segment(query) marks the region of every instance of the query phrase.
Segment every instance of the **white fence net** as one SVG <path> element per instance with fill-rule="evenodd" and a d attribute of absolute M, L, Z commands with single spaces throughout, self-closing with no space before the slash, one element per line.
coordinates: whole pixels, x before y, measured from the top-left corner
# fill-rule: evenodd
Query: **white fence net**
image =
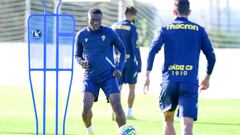
<path fill-rule="evenodd" d="M 131 0 L 63 0 L 62 5 L 61 3 L 60 13 L 70 14 L 76 17 L 76 31 L 87 25 L 86 17 L 88 9 L 92 7 L 100 7 L 103 11 L 104 17 L 103 21 L 103 25 L 109 26 L 121 18 L 121 14 L 122 8 L 126 5 L 134 5 L 138 10 L 138 18 L 136 24 L 139 30 L 140 44 L 143 46 L 148 46 L 152 40 L 155 30 L 164 23 L 169 21 L 172 11 L 172 7 L 166 4 L 171 2 L 169 1 L 159 0 L 158 5 L 156 2 L 152 3 L 147 0 Z M 233 7 L 238 4 L 238 0 L 202 0 L 206 3 L 204 9 L 196 10 L 195 9 L 194 5 L 197 5 L 197 1 L 191 1 L 193 8 L 191 17 L 195 18 L 199 24 L 203 20 L 205 21 L 203 25 L 207 28 L 211 39 L 215 47 L 226 47 L 224 48 L 233 47 L 240 48 L 240 22 L 239 9 Z M 26 41 L 26 22 L 29 15 L 39 13 L 43 13 L 42 0 L 0 0 L 0 42 L 22 42 Z M 47 13 L 54 13 L 54 9 L 59 0 L 45 0 L 47 7 Z M 163 5 L 169 6 L 169 8 L 164 7 Z M 89 2 L 94 1 L 96 2 Z"/>

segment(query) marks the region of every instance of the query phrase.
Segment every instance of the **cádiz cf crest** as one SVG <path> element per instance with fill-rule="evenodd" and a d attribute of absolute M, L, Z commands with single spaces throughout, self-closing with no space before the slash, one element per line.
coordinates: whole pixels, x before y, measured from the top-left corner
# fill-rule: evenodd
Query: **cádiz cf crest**
<path fill-rule="evenodd" d="M 32 36 L 36 39 L 40 39 L 42 35 L 41 31 L 38 29 L 32 31 Z"/>
<path fill-rule="evenodd" d="M 85 42 L 89 41 L 88 40 L 88 38 L 85 38 Z"/>
<path fill-rule="evenodd" d="M 105 41 L 106 37 L 105 35 L 102 35 L 102 41 Z"/>

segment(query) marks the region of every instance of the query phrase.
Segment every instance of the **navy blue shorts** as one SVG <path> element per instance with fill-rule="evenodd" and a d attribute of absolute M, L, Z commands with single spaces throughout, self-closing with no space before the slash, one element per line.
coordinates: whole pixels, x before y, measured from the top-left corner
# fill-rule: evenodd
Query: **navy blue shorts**
<path fill-rule="evenodd" d="M 175 111 L 178 106 L 178 111 L 177 116 L 180 117 L 189 117 L 195 119 L 193 120 L 197 120 L 198 104 L 198 86 L 194 84 L 189 83 L 169 82 L 165 82 L 161 84 L 161 90 L 159 98 L 159 105 L 161 109 L 163 112 L 170 111 Z"/>
<path fill-rule="evenodd" d="M 110 94 L 115 93 L 120 93 L 119 88 L 117 83 L 117 79 L 113 76 L 112 75 L 106 78 L 96 78 L 90 77 L 84 78 L 83 83 L 84 84 L 83 87 L 84 87 L 83 90 L 84 92 L 88 92 L 92 93 L 95 97 L 95 103 L 98 99 L 100 87 L 102 89 L 105 95 L 108 102 L 110 101 L 108 99 Z"/>
<path fill-rule="evenodd" d="M 120 79 L 118 79 L 118 84 L 121 85 L 124 83 L 131 84 L 136 84 L 138 75 L 137 67 L 135 66 L 131 66 L 133 67 L 124 67 L 122 73 L 122 75 Z"/>

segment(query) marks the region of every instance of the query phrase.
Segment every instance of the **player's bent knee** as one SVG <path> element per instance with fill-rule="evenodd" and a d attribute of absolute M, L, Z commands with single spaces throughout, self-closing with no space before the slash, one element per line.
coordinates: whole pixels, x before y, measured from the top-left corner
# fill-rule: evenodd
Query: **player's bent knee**
<path fill-rule="evenodd" d="M 194 118 L 186 117 L 182 117 L 180 120 L 182 125 L 190 126 L 193 125 L 194 120 L 192 119 Z"/>
<path fill-rule="evenodd" d="M 129 89 L 133 91 L 135 90 L 135 84 L 129 84 Z"/>
<path fill-rule="evenodd" d="M 164 121 L 167 122 L 174 122 L 174 112 L 164 112 Z"/>
<path fill-rule="evenodd" d="M 194 120 L 191 118 L 187 117 L 184 117 L 180 119 L 181 127 L 181 129 L 184 135 L 192 135 L 193 124 Z"/>

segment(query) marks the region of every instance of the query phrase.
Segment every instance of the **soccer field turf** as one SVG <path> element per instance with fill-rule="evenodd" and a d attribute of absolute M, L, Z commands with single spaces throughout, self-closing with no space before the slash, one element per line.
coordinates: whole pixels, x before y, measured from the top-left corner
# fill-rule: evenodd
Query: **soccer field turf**
<path fill-rule="evenodd" d="M 30 135 L 35 133 L 35 122 L 33 109 L 30 92 L 29 88 L 14 87 L 4 86 L 0 86 L 1 93 L 0 98 L 0 135 Z M 198 120 L 194 126 L 194 135 L 240 135 L 240 99 L 203 99 L 199 98 L 199 111 Z M 137 130 L 138 135 L 161 135 L 162 129 L 162 118 L 161 113 L 158 107 L 158 97 L 155 95 L 147 95 L 137 94 L 134 106 L 134 116 L 138 119 L 134 120 L 128 120 L 127 123 L 134 126 Z M 99 102 L 95 103 L 93 107 L 93 111 L 94 115 L 93 120 L 93 128 L 96 135 L 117 135 L 118 127 L 111 119 L 111 115 L 110 105 L 106 101 L 104 96 L 101 92 Z M 81 117 L 82 96 L 80 90 L 73 89 L 72 91 L 67 118 L 66 135 L 85 135 L 85 129 Z M 50 103 L 47 108 L 48 112 L 47 130 L 49 135 L 54 133 L 54 103 Z M 126 108 L 126 97 L 124 93 L 122 101 L 124 108 Z M 176 117 L 176 129 L 179 135 L 179 121 Z M 53 93 L 49 91 L 48 95 L 53 95 Z M 39 131 L 40 133 L 42 129 L 40 125 Z M 42 105 L 40 101 L 37 105 Z M 62 111 L 60 111 L 60 116 L 62 116 Z M 38 114 L 41 119 L 42 114 Z M 61 124 L 59 124 L 59 128 L 61 129 Z"/>

